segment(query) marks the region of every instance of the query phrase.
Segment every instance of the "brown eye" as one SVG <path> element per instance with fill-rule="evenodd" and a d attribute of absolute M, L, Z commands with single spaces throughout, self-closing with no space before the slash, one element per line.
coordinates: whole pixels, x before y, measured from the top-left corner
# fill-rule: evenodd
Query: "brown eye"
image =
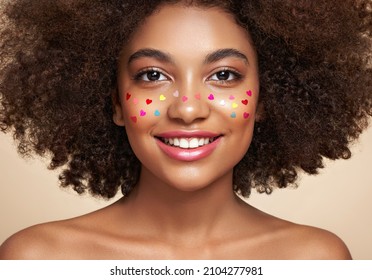
<path fill-rule="evenodd" d="M 221 71 L 217 73 L 216 72 L 216 76 L 218 80 L 228 80 L 231 74 L 230 72 L 226 71 Z"/>
<path fill-rule="evenodd" d="M 147 82 L 153 82 L 164 81 L 169 80 L 168 77 L 161 72 L 156 70 L 146 70 L 141 72 L 135 76 L 135 80 L 141 80 Z"/>
<path fill-rule="evenodd" d="M 149 81 L 158 81 L 160 79 L 161 75 L 161 73 L 157 71 L 151 71 L 147 73 L 146 76 Z"/>
<path fill-rule="evenodd" d="M 224 70 L 216 72 L 208 78 L 208 80 L 213 81 L 227 82 L 237 80 L 241 78 L 241 75 L 238 73 L 228 70 Z"/>

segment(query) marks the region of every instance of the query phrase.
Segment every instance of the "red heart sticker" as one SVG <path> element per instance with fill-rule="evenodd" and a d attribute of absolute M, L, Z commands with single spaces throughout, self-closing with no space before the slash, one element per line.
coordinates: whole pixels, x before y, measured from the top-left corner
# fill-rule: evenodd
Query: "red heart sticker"
<path fill-rule="evenodd" d="M 245 105 L 249 104 L 248 103 L 248 100 L 247 99 L 240 101 Z"/>
<path fill-rule="evenodd" d="M 131 116 L 130 118 L 135 124 L 137 121 L 137 117 L 135 116 Z"/>
<path fill-rule="evenodd" d="M 130 93 L 126 93 L 126 100 L 129 100 L 131 96 L 131 94 Z"/>
<path fill-rule="evenodd" d="M 152 100 L 150 99 L 146 99 L 146 104 L 148 105 L 152 103 Z"/>

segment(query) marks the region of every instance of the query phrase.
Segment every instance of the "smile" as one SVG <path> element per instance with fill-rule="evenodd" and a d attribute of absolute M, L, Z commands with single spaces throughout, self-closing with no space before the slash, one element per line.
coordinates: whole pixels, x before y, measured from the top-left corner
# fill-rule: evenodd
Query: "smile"
<path fill-rule="evenodd" d="M 220 142 L 222 135 L 220 135 L 208 132 L 171 132 L 162 134 L 155 137 L 157 144 L 162 151 L 168 156 L 173 159 L 181 161 L 194 161 L 199 160 L 208 156 L 216 149 Z"/>
<path fill-rule="evenodd" d="M 213 138 L 167 138 L 160 138 L 161 141 L 170 146 L 181 147 L 179 148 L 187 149 L 191 149 L 201 147 L 207 145 L 211 143 L 217 139 L 217 137 L 213 137 Z"/>

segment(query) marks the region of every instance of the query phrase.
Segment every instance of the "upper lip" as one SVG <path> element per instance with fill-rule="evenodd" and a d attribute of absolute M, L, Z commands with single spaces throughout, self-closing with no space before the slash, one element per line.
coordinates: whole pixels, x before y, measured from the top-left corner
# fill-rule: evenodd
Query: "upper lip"
<path fill-rule="evenodd" d="M 223 135 L 218 133 L 207 131 L 200 130 L 188 131 L 180 130 L 178 131 L 169 131 L 161 133 L 155 135 L 155 137 L 166 138 L 211 138 L 220 136 Z"/>

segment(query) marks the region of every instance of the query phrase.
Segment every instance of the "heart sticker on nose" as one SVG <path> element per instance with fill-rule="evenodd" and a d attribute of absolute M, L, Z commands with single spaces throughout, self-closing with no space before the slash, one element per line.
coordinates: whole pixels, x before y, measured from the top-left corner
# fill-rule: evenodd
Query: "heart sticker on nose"
<path fill-rule="evenodd" d="M 195 94 L 195 98 L 199 100 L 200 100 L 201 96 L 200 93 L 196 93 L 198 94 Z"/>
<path fill-rule="evenodd" d="M 137 117 L 135 116 L 131 116 L 130 118 L 135 124 L 137 121 Z"/>
<path fill-rule="evenodd" d="M 152 100 L 150 99 L 146 99 L 146 104 L 148 105 L 152 103 Z"/>
<path fill-rule="evenodd" d="M 247 92 L 246 90 L 246 94 L 249 96 L 252 96 L 252 92 L 253 91 L 249 90 Z"/>
<path fill-rule="evenodd" d="M 236 118 L 236 113 L 234 112 L 230 115 L 231 117 L 232 118 Z"/>
<path fill-rule="evenodd" d="M 179 97 L 179 92 L 177 89 L 173 94 L 174 97 Z"/>
<path fill-rule="evenodd" d="M 243 118 L 246 119 L 250 116 L 250 114 L 246 112 L 243 113 Z"/>
<path fill-rule="evenodd" d="M 187 96 L 182 96 L 182 101 L 185 102 L 188 100 Z"/>
<path fill-rule="evenodd" d="M 233 104 L 232 102 L 232 108 L 234 108 L 234 109 L 238 107 L 238 104 L 234 102 Z"/>
<path fill-rule="evenodd" d="M 160 101 L 165 101 L 166 99 L 166 98 L 162 93 L 159 98 Z"/>
<path fill-rule="evenodd" d="M 142 117 L 146 115 L 146 112 L 145 111 L 141 109 L 140 112 L 140 116 Z"/>
<path fill-rule="evenodd" d="M 154 115 L 156 116 L 160 116 L 160 111 L 159 110 L 155 110 Z"/>
<path fill-rule="evenodd" d="M 243 103 L 241 104 L 247 105 L 248 104 L 248 100 L 246 99 L 241 101 Z"/>
<path fill-rule="evenodd" d="M 126 93 L 126 100 L 129 100 L 131 96 L 131 94 L 130 93 Z"/>
<path fill-rule="evenodd" d="M 214 95 L 212 94 L 211 93 L 208 97 L 209 100 L 214 100 Z"/>

